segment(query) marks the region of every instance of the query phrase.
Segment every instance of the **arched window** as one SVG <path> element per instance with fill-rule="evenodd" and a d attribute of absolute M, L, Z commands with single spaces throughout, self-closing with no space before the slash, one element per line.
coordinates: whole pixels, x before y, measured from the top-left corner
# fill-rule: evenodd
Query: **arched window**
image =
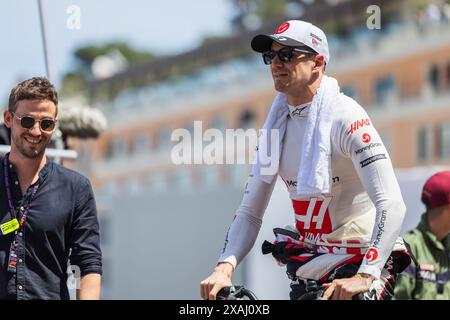
<path fill-rule="evenodd" d="M 375 89 L 375 93 L 376 103 L 379 104 L 383 104 L 387 102 L 388 100 L 396 95 L 396 83 L 394 78 L 393 75 L 388 75 L 378 79 L 376 82 Z"/>
<path fill-rule="evenodd" d="M 150 138 L 148 134 L 144 132 L 139 132 L 134 138 L 133 145 L 134 145 L 133 149 L 136 154 L 143 154 L 149 151 L 150 142 Z"/>
<path fill-rule="evenodd" d="M 222 115 L 216 115 L 210 122 L 210 126 L 208 127 L 212 128 L 217 129 L 222 131 L 226 129 L 226 122 Z"/>
<path fill-rule="evenodd" d="M 345 85 L 342 90 L 343 93 L 348 96 L 354 99 L 357 99 L 357 89 L 352 85 Z"/>
<path fill-rule="evenodd" d="M 171 135 L 171 130 L 168 130 L 170 129 L 166 127 L 162 127 L 158 130 L 157 134 L 154 147 L 158 149 L 164 149 L 169 147 L 171 143 L 171 139 L 170 141 Z"/>
<path fill-rule="evenodd" d="M 432 127 L 428 126 L 423 126 L 418 129 L 417 136 L 417 157 L 419 161 L 424 161 L 431 160 L 433 149 L 432 151 L 433 143 L 433 134 Z"/>
<path fill-rule="evenodd" d="M 126 147 L 126 142 L 121 138 L 115 138 L 112 142 L 112 147 L 111 145 L 112 151 L 112 157 L 116 158 L 125 156 L 127 152 Z"/>
<path fill-rule="evenodd" d="M 256 119 L 254 111 L 250 109 L 246 109 L 245 111 L 241 113 L 240 118 L 239 125 L 240 123 L 240 128 L 244 129 L 255 128 L 256 128 Z"/>
<path fill-rule="evenodd" d="M 446 123 L 442 124 L 440 130 L 441 135 L 440 136 L 440 154 L 442 159 L 445 160 L 449 160 L 450 158 L 450 121 Z"/>
<path fill-rule="evenodd" d="M 433 64 L 430 68 L 429 70 L 428 79 L 430 85 L 432 89 L 437 90 L 439 87 L 439 69 L 437 65 L 435 64 Z"/>

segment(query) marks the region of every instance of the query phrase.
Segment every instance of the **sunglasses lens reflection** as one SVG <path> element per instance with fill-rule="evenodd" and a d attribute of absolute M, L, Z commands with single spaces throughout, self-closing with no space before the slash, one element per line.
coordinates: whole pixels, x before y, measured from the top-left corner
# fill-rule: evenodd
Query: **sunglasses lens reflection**
<path fill-rule="evenodd" d="M 284 48 L 278 51 L 273 51 L 273 50 L 265 52 L 262 54 L 264 62 L 266 65 L 270 65 L 275 57 L 276 56 L 283 62 L 287 62 L 291 61 L 293 54 L 293 49 L 291 48 Z"/>
<path fill-rule="evenodd" d="M 42 130 L 46 131 L 50 131 L 53 130 L 55 123 L 53 120 L 49 119 L 45 119 L 41 121 L 40 125 Z"/>
<path fill-rule="evenodd" d="M 33 118 L 29 117 L 22 117 L 21 122 L 22 127 L 23 127 L 28 129 L 33 127 L 35 123 L 35 120 Z"/>

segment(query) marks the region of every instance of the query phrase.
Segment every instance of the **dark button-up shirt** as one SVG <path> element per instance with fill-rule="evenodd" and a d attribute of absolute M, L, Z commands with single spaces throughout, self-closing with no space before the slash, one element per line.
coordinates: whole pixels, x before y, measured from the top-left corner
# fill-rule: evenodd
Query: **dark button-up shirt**
<path fill-rule="evenodd" d="M 38 181 L 39 187 L 30 207 L 24 226 L 17 230 L 17 236 L 18 242 L 16 247 L 17 261 L 17 273 L 12 273 L 7 270 L 10 246 L 15 236 L 15 232 L 5 235 L 0 235 L 0 298 L 35 299 L 69 299 L 69 293 L 67 285 L 67 276 L 68 264 L 73 265 L 71 269 L 80 271 L 79 277 L 89 273 L 102 273 L 102 261 L 99 234 L 99 227 L 93 190 L 88 179 L 80 174 L 48 160 L 46 164 L 40 172 Z M 8 167 L 10 187 L 15 208 L 26 207 L 31 198 L 34 185 L 30 186 L 24 195 L 22 195 L 18 177 L 13 165 Z M 3 162 L 0 164 L 0 223 L 2 224 L 12 219 L 8 203 L 7 193 L 5 187 Z"/>

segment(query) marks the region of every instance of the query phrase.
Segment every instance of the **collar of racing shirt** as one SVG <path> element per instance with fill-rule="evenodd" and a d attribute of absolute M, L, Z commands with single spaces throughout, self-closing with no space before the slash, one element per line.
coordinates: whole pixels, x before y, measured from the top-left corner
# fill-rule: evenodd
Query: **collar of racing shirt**
<path fill-rule="evenodd" d="M 288 104 L 289 112 L 291 118 L 299 117 L 304 118 L 302 117 L 307 117 L 309 110 L 309 108 L 308 108 L 311 104 L 312 103 L 311 101 L 300 105 L 294 106 Z"/>

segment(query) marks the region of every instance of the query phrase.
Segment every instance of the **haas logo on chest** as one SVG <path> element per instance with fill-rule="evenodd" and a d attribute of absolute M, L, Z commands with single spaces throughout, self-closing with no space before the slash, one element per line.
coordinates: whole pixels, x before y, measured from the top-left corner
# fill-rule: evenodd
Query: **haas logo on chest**
<path fill-rule="evenodd" d="M 312 198 L 308 201 L 298 200 L 293 200 L 293 204 L 295 213 L 297 229 L 307 238 L 311 240 L 315 240 L 323 234 L 327 234 L 331 232 L 332 228 L 329 211 L 329 206 L 333 197 L 326 197 L 320 200 L 317 198 Z"/>

